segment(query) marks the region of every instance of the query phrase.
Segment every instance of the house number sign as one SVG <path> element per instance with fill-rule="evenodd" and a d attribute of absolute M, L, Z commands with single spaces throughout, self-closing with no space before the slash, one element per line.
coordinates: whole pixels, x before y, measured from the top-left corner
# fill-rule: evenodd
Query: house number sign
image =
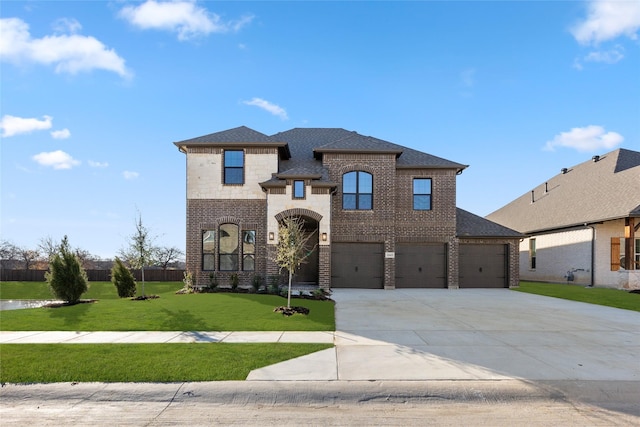
<path fill-rule="evenodd" d="M 385 252 L 385 258 L 388 259 L 394 259 L 395 257 L 395 252 Z"/>

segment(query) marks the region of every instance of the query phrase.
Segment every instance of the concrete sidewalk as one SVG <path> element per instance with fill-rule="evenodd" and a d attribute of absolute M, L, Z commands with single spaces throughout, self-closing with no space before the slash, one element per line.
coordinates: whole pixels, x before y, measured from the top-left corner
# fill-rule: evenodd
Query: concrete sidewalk
<path fill-rule="evenodd" d="M 0 331 L 0 344 L 51 344 L 55 343 L 66 344 L 131 343 L 214 343 L 218 342 L 235 343 L 318 343 L 334 344 L 334 332 L 318 332 L 278 331 L 256 332 L 252 331 L 220 332 L 188 331 L 184 332 L 156 331 L 130 331 L 124 332 L 108 331 Z"/>

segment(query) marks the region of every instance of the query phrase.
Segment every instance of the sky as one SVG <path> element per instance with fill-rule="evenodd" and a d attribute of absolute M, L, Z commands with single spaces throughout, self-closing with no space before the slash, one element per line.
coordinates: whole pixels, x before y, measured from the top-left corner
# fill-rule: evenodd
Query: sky
<path fill-rule="evenodd" d="M 640 150 L 640 1 L 315 1 L 19 1 L 3 0 L 0 6 L 0 237 L 22 247 L 35 248 L 42 238 L 68 236 L 71 245 L 108 259 L 129 243 L 138 214 L 159 245 L 185 247 L 185 158 L 172 143 L 243 125 L 269 135 L 297 127 L 341 127 L 470 166 L 458 178 L 457 206 L 483 217 L 567 168 L 618 148 Z"/>

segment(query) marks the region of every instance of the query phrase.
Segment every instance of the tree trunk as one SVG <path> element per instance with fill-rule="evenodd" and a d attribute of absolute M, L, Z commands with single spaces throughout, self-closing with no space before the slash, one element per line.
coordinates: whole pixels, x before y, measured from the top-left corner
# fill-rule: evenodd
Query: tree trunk
<path fill-rule="evenodd" d="M 290 308 L 291 292 L 292 278 L 292 274 L 290 270 L 289 269 L 289 274 L 288 289 L 287 308 Z"/>

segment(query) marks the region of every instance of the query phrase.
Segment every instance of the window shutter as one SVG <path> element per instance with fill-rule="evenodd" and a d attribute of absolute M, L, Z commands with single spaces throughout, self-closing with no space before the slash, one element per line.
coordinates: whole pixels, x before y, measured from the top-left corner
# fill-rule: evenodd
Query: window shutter
<path fill-rule="evenodd" d="M 620 268 L 620 238 L 616 237 L 611 237 L 611 271 L 618 271 Z"/>

